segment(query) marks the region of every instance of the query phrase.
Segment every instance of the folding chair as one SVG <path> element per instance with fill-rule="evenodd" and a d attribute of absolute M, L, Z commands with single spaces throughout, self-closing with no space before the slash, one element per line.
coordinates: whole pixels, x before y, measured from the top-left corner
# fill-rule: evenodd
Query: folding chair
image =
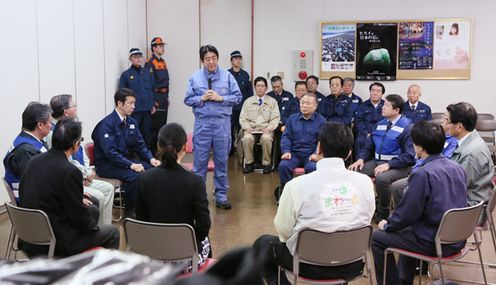
<path fill-rule="evenodd" d="M 481 137 L 486 143 L 487 144 L 492 158 L 494 163 L 496 163 L 496 134 L 495 136 L 496 128 L 496 121 L 492 119 L 481 119 L 483 120 L 478 120 L 476 125 L 476 129 L 479 133 Z"/>
<path fill-rule="evenodd" d="M 2 179 L 7 193 L 11 203 L 16 206 L 17 206 L 17 201 L 15 197 L 14 191 L 13 190 L 5 179 Z"/>
<path fill-rule="evenodd" d="M 365 262 L 369 283 L 372 284 L 372 277 L 367 255 L 370 248 L 372 230 L 372 226 L 368 225 L 357 229 L 328 233 L 310 229 L 306 229 L 299 232 L 295 252 L 293 258 L 293 272 L 283 268 L 282 269 L 290 282 L 295 285 L 300 281 L 306 284 L 343 284 L 352 280 L 338 279 L 319 280 L 306 278 L 299 276 L 299 266 L 300 262 L 316 265 L 334 267 L 349 264 L 361 260 Z M 353 280 L 364 275 L 359 275 L 352 279 Z M 280 275 L 281 266 L 279 272 Z"/>
<path fill-rule="evenodd" d="M 188 153 L 192 154 L 193 152 L 193 137 L 191 133 L 188 133 L 187 135 L 187 139 L 185 152 Z M 207 171 L 210 172 L 214 171 L 215 170 L 215 166 L 213 161 L 211 160 L 208 161 Z M 193 169 L 193 163 L 182 163 L 183 167 L 192 171 Z"/>
<path fill-rule="evenodd" d="M 496 254 L 496 228 L 494 219 L 493 214 L 496 207 L 496 186 L 493 190 L 492 194 L 487 204 L 484 209 L 486 218 L 488 225 L 489 230 L 491 234 L 493 245 Z M 478 226 L 477 230 L 481 230 L 484 228 Z"/>
<path fill-rule="evenodd" d="M 118 204 L 116 207 L 114 202 L 114 206 L 115 208 L 119 209 L 119 215 L 116 219 L 113 214 L 112 216 L 112 220 L 118 222 L 116 221 L 120 221 L 123 217 L 123 214 L 125 206 L 123 200 L 122 181 L 118 179 L 101 177 L 97 175 L 95 178 L 96 179 L 110 183 L 114 188 L 114 201 L 117 200 Z M 91 142 L 85 145 L 85 149 L 87 154 L 90 161 L 90 165 L 94 167 L 94 144 Z"/>
<path fill-rule="evenodd" d="M 18 239 L 20 239 L 28 243 L 38 245 L 49 245 L 48 258 L 53 257 L 55 249 L 56 239 L 48 217 L 42 210 L 30 209 L 15 206 L 10 203 L 5 203 L 7 211 L 12 224 L 12 229 L 9 236 L 9 241 L 7 245 L 6 259 L 10 261 L 11 252 L 12 250 L 17 251 L 14 247 Z"/>
<path fill-rule="evenodd" d="M 433 112 L 432 115 L 432 120 L 442 120 L 444 115 L 444 113 L 442 112 Z"/>
<path fill-rule="evenodd" d="M 124 221 L 124 230 L 127 243 L 127 251 L 130 251 L 148 256 L 151 258 L 167 262 L 181 262 L 192 261 L 192 272 L 203 271 L 212 261 L 210 258 L 199 270 L 197 265 L 199 260 L 194 228 L 187 224 L 171 224 L 147 222 L 126 218 Z"/>
<path fill-rule="evenodd" d="M 483 206 L 483 201 L 476 205 L 463 208 L 457 208 L 449 210 L 444 214 L 435 237 L 436 256 L 430 256 L 397 248 L 387 248 L 385 251 L 383 283 L 386 284 L 387 268 L 387 259 L 389 254 L 395 253 L 435 264 L 437 263 L 439 267 L 441 276 L 441 281 L 443 285 L 445 284 L 444 273 L 442 267 L 442 263 L 454 262 L 464 257 L 470 251 L 470 247 L 465 247 L 459 252 L 450 256 L 443 257 L 441 244 L 452 244 L 465 241 L 473 234 L 475 241 L 479 240 L 476 236 L 476 228 Z M 487 281 L 480 248 L 480 243 L 476 243 L 485 285 Z M 420 263 L 420 270 L 419 285 L 421 284 L 422 270 L 422 263 Z"/>

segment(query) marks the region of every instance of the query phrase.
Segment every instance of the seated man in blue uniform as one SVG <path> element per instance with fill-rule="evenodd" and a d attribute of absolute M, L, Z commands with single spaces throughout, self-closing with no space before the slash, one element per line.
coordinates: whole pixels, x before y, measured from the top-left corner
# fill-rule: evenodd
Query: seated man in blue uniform
<path fill-rule="evenodd" d="M 378 82 L 373 82 L 369 87 L 370 94 L 370 98 L 362 103 L 359 107 L 356 115 L 354 121 L 356 132 L 355 143 L 354 148 L 355 156 L 357 156 L 365 144 L 368 138 L 374 129 L 377 122 L 383 119 L 382 112 L 382 108 L 384 104 L 384 100 L 382 98 L 385 91 L 384 85 Z"/>
<path fill-rule="evenodd" d="M 152 67 L 142 68 L 143 58 L 143 53 L 137 48 L 132 48 L 129 53 L 129 59 L 132 64 L 130 68 L 121 74 L 119 88 L 128 88 L 133 91 L 136 99 L 134 111 L 131 116 L 137 121 L 137 125 L 147 145 L 150 145 L 151 141 L 151 115 L 155 112 L 154 101 L 154 75 Z"/>
<path fill-rule="evenodd" d="M 315 95 L 311 93 L 307 93 L 300 99 L 300 112 L 296 114 L 291 115 L 287 121 L 286 127 L 282 135 L 281 142 L 281 148 L 282 154 L 279 166 L 280 186 L 281 191 L 285 184 L 293 178 L 293 170 L 298 167 L 304 167 L 305 173 L 309 173 L 315 170 L 317 157 L 315 153 L 320 129 L 326 122 L 325 118 L 316 112 L 317 106 L 317 99 Z"/>
<path fill-rule="evenodd" d="M 201 177 L 205 182 L 210 153 L 213 149 L 215 167 L 214 178 L 216 207 L 223 209 L 231 209 L 231 204 L 227 195 L 229 187 L 227 172 L 228 168 L 227 160 L 231 144 L 231 121 L 232 107 L 242 101 L 242 94 L 234 77 L 226 70 L 218 67 L 219 51 L 211 44 L 200 47 L 199 54 L 203 67 L 195 72 L 189 80 L 184 103 L 192 108 L 195 118 L 193 137 L 194 155 L 193 172 Z"/>
<path fill-rule="evenodd" d="M 320 92 L 318 91 L 319 79 L 318 77 L 314 75 L 309 75 L 306 80 L 307 88 L 307 92 L 315 94 L 317 96 L 318 104 L 317 112 L 323 116 L 325 116 L 325 104 L 321 104 L 322 100 L 324 100 L 326 96 Z"/>
<path fill-rule="evenodd" d="M 358 109 L 362 102 L 362 99 L 353 92 L 355 84 L 355 80 L 349 77 L 347 77 L 343 79 L 343 86 L 342 91 L 344 95 L 349 97 L 351 99 L 352 105 L 352 110 L 353 118 L 356 116 Z"/>
<path fill-rule="evenodd" d="M 408 100 L 405 103 L 403 109 L 403 114 L 411 120 L 413 124 L 415 124 L 420 121 L 428 121 L 432 120 L 431 108 L 425 103 L 419 101 L 421 94 L 421 86 L 414 84 L 409 87 L 407 93 Z"/>
<path fill-rule="evenodd" d="M 278 104 L 280 113 L 281 113 L 283 107 L 289 100 L 293 98 L 293 94 L 292 93 L 285 90 L 284 91 L 282 79 L 280 76 L 277 75 L 270 78 L 271 83 L 272 91 L 268 92 L 267 95 L 268 95 L 276 100 Z"/>
<path fill-rule="evenodd" d="M 282 124 L 285 125 L 288 119 L 291 115 L 300 113 L 300 99 L 308 92 L 306 83 L 303 81 L 297 81 L 295 84 L 295 97 L 291 98 L 288 102 L 283 105 L 281 112 L 281 116 Z M 284 131 L 284 127 L 280 130 Z"/>
<path fill-rule="evenodd" d="M 389 213 L 391 190 L 391 185 L 394 181 L 408 176 L 411 167 L 414 163 L 414 159 L 415 155 L 411 138 L 410 133 L 412 125 L 410 120 L 401 114 L 404 101 L 400 95 L 392 94 L 387 96 L 382 110 L 382 114 L 385 118 L 377 123 L 376 127 L 368 138 L 366 144 L 362 150 L 358 155 L 358 160 L 349 167 L 350 170 L 357 170 L 371 177 L 375 177 L 375 183 L 378 200 L 374 221 L 377 222 L 388 217 Z"/>
<path fill-rule="evenodd" d="M 152 155 L 145 143 L 137 126 L 137 122 L 134 118 L 130 116 L 133 112 L 136 98 L 132 90 L 125 88 L 118 90 L 114 96 L 114 100 L 116 107 L 114 111 L 98 123 L 93 132 L 91 137 L 94 142 L 94 156 L 96 172 L 100 177 L 120 179 L 124 182 L 123 188 L 125 193 L 125 207 L 126 215 L 132 217 L 134 213 L 137 189 L 137 179 L 140 173 L 151 167 L 160 165 L 160 161 L 156 160 Z"/>
<path fill-rule="evenodd" d="M 52 118 L 51 116 L 52 110 L 49 105 L 42 104 L 37 102 L 31 102 L 25 109 L 22 114 L 22 129 L 20 133 L 15 139 L 12 145 L 8 151 L 3 161 L 5 169 L 5 180 L 9 185 L 13 191 L 14 197 L 18 200 L 19 183 L 29 161 L 36 156 L 47 151 L 48 147 L 43 139 L 50 133 L 52 126 Z"/>
<path fill-rule="evenodd" d="M 325 104 L 326 120 L 350 126 L 353 118 L 352 101 L 350 98 L 342 93 L 343 79 L 338 76 L 334 76 L 329 79 L 329 83 L 331 94 L 326 97 Z"/>
<path fill-rule="evenodd" d="M 33 158 L 28 164 L 20 182 L 20 206 L 31 209 L 39 209 L 46 213 L 50 221 L 56 240 L 54 255 L 58 257 L 70 256 L 98 246 L 106 248 L 119 249 L 119 230 L 112 225 L 97 226 L 98 218 L 91 214 L 93 210 L 99 211 L 94 205 L 88 204 L 83 195 L 83 173 L 68 160 L 79 149 L 82 139 L 81 135 L 82 129 L 81 123 L 70 118 L 66 118 L 59 121 L 55 127 L 52 138 L 52 148 L 48 151 Z M 48 252 L 48 246 L 38 246 L 22 242 L 21 247 L 30 257 Z"/>
<path fill-rule="evenodd" d="M 422 163 L 413 171 L 408 180 L 408 187 L 402 199 L 391 216 L 379 222 L 377 230 L 373 232 L 371 247 L 374 259 L 377 284 L 383 284 L 384 260 L 385 256 L 384 252 L 386 248 L 393 247 L 428 255 L 436 256 L 436 249 L 434 240 L 443 215 L 448 210 L 467 206 L 466 181 L 466 175 L 463 167 L 445 157 L 441 154 L 445 141 L 445 134 L 441 127 L 431 122 L 422 122 L 415 125 L 411 131 L 411 136 L 417 156 L 422 159 Z M 413 284 L 418 260 L 401 255 L 397 265 L 393 255 L 387 257 L 387 269 L 386 284 L 396 285 L 401 284 Z M 465 242 L 454 244 L 442 244 L 443 256 L 453 255 L 464 247 Z"/>

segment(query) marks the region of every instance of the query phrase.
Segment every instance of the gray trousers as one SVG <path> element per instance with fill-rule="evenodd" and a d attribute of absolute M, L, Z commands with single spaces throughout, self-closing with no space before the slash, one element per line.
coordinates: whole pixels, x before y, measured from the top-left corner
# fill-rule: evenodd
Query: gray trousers
<path fill-rule="evenodd" d="M 404 178 L 400 179 L 392 183 L 391 190 L 391 197 L 393 201 L 394 207 L 397 207 L 408 185 L 408 176 Z"/>
<path fill-rule="evenodd" d="M 363 169 L 360 172 L 369 176 L 370 177 L 375 177 L 375 185 L 377 196 L 377 200 L 376 211 L 379 219 L 384 219 L 389 216 L 389 212 L 392 188 L 391 185 L 396 181 L 400 179 L 404 178 L 408 176 L 410 172 L 410 167 L 408 167 L 397 169 L 390 169 L 376 176 L 374 174 L 374 170 L 377 166 L 387 162 L 385 161 L 368 160 L 370 161 L 365 162 Z"/>

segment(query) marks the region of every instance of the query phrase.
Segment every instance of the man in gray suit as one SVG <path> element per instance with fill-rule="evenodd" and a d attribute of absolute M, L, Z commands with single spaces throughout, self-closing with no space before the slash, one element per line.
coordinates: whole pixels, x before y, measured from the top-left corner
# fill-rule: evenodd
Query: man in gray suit
<path fill-rule="evenodd" d="M 451 158 L 454 161 L 460 164 L 465 169 L 467 176 L 467 196 L 469 205 L 474 205 L 481 201 L 488 201 L 493 190 L 492 180 L 494 175 L 494 165 L 487 145 L 475 129 L 477 121 L 477 112 L 471 104 L 463 102 L 449 105 L 445 114 L 444 119 L 447 132 L 458 139 L 458 146 L 455 150 Z"/>

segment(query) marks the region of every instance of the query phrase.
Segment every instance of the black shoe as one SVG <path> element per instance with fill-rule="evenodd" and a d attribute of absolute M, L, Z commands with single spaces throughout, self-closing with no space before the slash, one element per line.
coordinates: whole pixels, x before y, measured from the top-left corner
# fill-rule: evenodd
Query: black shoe
<path fill-rule="evenodd" d="M 243 169 L 243 173 L 249 173 L 253 172 L 253 163 L 249 164 L 245 164 L 244 168 Z"/>
<path fill-rule="evenodd" d="M 272 172 L 272 167 L 269 165 L 264 165 L 263 168 L 263 174 L 268 174 Z"/>
<path fill-rule="evenodd" d="M 216 202 L 216 208 L 228 210 L 232 208 L 231 204 L 230 202 L 226 200 L 227 201 L 221 202 Z"/>
<path fill-rule="evenodd" d="M 217 203 L 216 201 L 215 206 L 215 207 L 221 209 L 225 210 L 229 210 L 233 207 L 231 207 L 231 203 L 228 202 L 230 201 L 224 201 L 226 202 Z"/>

